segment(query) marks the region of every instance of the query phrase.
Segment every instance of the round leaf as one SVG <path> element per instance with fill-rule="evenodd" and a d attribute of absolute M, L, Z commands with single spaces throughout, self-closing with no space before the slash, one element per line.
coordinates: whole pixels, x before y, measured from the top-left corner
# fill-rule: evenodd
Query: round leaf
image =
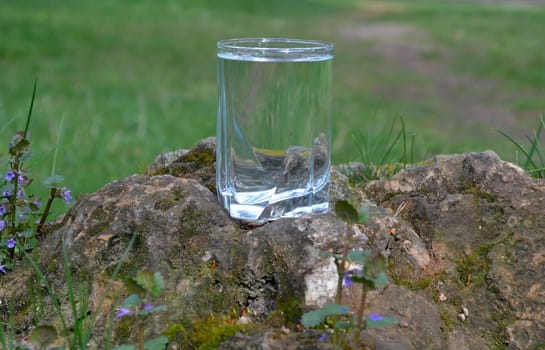
<path fill-rule="evenodd" d="M 142 269 L 144 270 L 139 271 L 136 276 L 136 281 L 138 285 L 148 292 L 151 293 L 152 290 L 155 283 L 153 274 L 150 270 L 146 269 Z"/>
<path fill-rule="evenodd" d="M 146 341 L 144 345 L 144 349 L 147 350 L 163 350 L 168 343 L 168 338 L 164 336 L 161 336 L 156 338 Z"/>
<path fill-rule="evenodd" d="M 115 348 L 113 349 L 116 350 L 134 350 L 136 349 L 134 345 L 121 345 Z"/>
<path fill-rule="evenodd" d="M 325 319 L 325 315 L 324 310 L 320 309 L 318 310 L 314 310 L 306 313 L 302 315 L 301 322 L 301 324 L 305 327 L 315 327 L 321 324 Z"/>
<path fill-rule="evenodd" d="M 151 294 L 156 297 L 160 296 L 163 291 L 165 286 L 163 278 L 160 272 L 155 272 L 153 275 L 153 285 L 150 291 Z"/>
<path fill-rule="evenodd" d="M 57 331 L 53 326 L 49 325 L 38 325 L 31 333 L 29 339 L 32 344 L 38 348 L 44 348 L 53 343 L 57 338 Z"/>
<path fill-rule="evenodd" d="M 363 206 L 358 209 L 358 222 L 361 224 L 365 224 L 368 222 L 370 214 L 369 210 L 369 206 Z"/>
<path fill-rule="evenodd" d="M 130 309 L 140 306 L 141 302 L 142 304 L 140 297 L 136 294 L 131 294 L 123 300 L 122 305 L 123 308 Z"/>
<path fill-rule="evenodd" d="M 335 205 L 335 211 L 336 215 L 342 219 L 344 221 L 349 224 L 352 224 L 357 223 L 359 218 L 358 213 L 354 207 L 348 202 L 344 200 L 340 200 L 342 201 L 337 201 Z"/>

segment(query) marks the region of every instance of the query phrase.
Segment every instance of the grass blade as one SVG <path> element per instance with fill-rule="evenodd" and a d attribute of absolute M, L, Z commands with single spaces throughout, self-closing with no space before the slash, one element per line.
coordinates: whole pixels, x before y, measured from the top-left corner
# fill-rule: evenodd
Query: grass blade
<path fill-rule="evenodd" d="M 526 168 L 529 164 L 529 160 L 532 160 L 537 149 L 539 144 L 539 138 L 541 133 L 543 129 L 543 120 L 542 116 L 540 117 L 541 121 L 538 127 L 538 129 L 535 133 L 533 138 L 528 137 L 528 138 L 530 145 L 530 149 L 528 152 L 529 159 L 527 159 L 525 166 Z"/>
<path fill-rule="evenodd" d="M 37 78 L 34 82 L 33 92 L 32 95 L 27 118 L 25 127 L 24 132 L 23 138 L 26 139 L 29 127 L 33 109 L 35 99 L 37 84 Z"/>
<path fill-rule="evenodd" d="M 61 137 L 63 131 L 64 121 L 64 114 L 61 119 L 60 125 L 54 150 L 53 159 L 52 165 L 51 176 L 52 177 L 56 175 L 56 168 L 58 151 Z"/>
<path fill-rule="evenodd" d="M 406 130 L 404 120 L 402 116 L 400 115 L 398 115 L 401 125 L 402 139 L 403 152 L 403 156 L 401 161 L 404 165 L 407 164 L 407 147 Z"/>
<path fill-rule="evenodd" d="M 61 305 L 57 295 L 54 292 L 52 287 L 47 280 L 45 276 L 41 270 L 38 264 L 21 246 L 20 248 L 28 262 L 29 262 L 34 270 L 38 276 L 40 281 L 43 283 L 52 299 L 55 308 L 60 318 L 63 330 L 64 336 L 65 334 L 66 339 L 69 339 L 69 330 L 66 324 L 62 311 Z"/>
<path fill-rule="evenodd" d="M 529 162 L 534 169 L 537 168 L 537 167 L 530 156 L 529 155 L 522 145 L 515 140 L 510 136 L 504 132 L 500 130 L 498 130 L 499 133 L 505 137 L 512 143 L 514 144 L 516 148 L 522 152 L 525 156 L 527 160 L 527 165 Z M 527 167 L 528 166 L 524 167 L 527 168 Z"/>
<path fill-rule="evenodd" d="M 74 281 L 73 281 L 70 269 L 68 257 L 64 240 L 63 239 L 62 245 L 62 249 L 64 268 L 66 282 L 68 290 L 68 296 L 73 318 L 74 318 L 73 333 L 75 338 L 71 339 L 72 346 L 77 345 L 78 349 L 82 350 L 86 348 L 86 343 L 82 342 L 84 337 L 82 335 L 82 317 L 80 317 L 77 307 L 74 291 Z"/>
<path fill-rule="evenodd" d="M 402 135 L 402 131 L 400 130 L 393 141 L 390 144 L 387 150 L 384 154 L 379 163 L 377 164 L 381 166 L 385 164 L 386 160 L 398 142 Z"/>

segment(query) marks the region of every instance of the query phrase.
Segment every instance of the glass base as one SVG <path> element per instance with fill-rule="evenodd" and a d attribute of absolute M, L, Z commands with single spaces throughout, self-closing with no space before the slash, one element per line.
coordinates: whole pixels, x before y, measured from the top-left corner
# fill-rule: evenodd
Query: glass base
<path fill-rule="evenodd" d="M 295 190 L 288 193 L 283 193 L 271 196 L 262 196 L 270 199 L 266 201 L 247 203 L 249 202 L 241 203 L 235 199 L 248 198 L 247 194 L 241 193 L 234 194 L 225 192 L 219 194 L 220 199 L 223 203 L 225 208 L 233 218 L 245 221 L 250 221 L 258 224 L 263 223 L 281 218 L 288 218 L 299 217 L 306 214 L 313 213 L 322 213 L 327 211 L 329 207 L 328 196 L 328 184 L 315 192 L 305 192 L 301 190 Z M 252 193 L 250 197 L 257 198 L 256 193 Z"/>

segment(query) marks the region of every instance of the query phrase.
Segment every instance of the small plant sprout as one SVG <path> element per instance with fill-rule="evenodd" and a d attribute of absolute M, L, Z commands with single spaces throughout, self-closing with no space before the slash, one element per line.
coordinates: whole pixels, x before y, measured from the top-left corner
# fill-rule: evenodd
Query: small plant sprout
<path fill-rule="evenodd" d="M 163 350 L 168 342 L 168 338 L 164 336 L 145 341 L 145 325 L 151 315 L 160 312 L 167 311 L 167 305 L 160 305 L 156 306 L 152 303 L 152 299 L 158 297 L 162 294 L 164 287 L 164 282 L 161 273 L 157 272 L 153 273 L 147 269 L 143 269 L 133 278 L 126 279 L 124 283 L 126 288 L 131 294 L 123 300 L 121 306 L 116 313 L 117 318 L 131 317 L 135 320 L 137 332 L 137 345 L 121 345 L 114 350 Z"/>
<path fill-rule="evenodd" d="M 365 310 L 367 294 L 369 290 L 386 286 L 388 282 L 385 272 L 386 260 L 381 254 L 373 255 L 367 250 L 348 250 L 353 238 L 352 226 L 357 223 L 367 223 L 369 213 L 367 208 L 362 208 L 358 211 L 354 206 L 346 201 L 338 201 L 335 206 L 335 212 L 346 224 L 342 254 L 322 253 L 326 257 L 333 258 L 337 269 L 338 279 L 335 303 L 328 303 L 322 308 L 305 313 L 302 317 L 301 324 L 306 327 L 316 327 L 330 325 L 334 326 L 332 337 L 328 337 L 325 333 L 321 335 L 319 341 L 329 341 L 335 346 L 345 349 L 360 349 L 366 345 L 361 339 L 361 332 L 365 329 L 382 327 L 396 323 L 395 318 L 383 316 L 376 313 L 371 313 L 365 317 Z M 352 287 L 358 283 L 361 287 L 361 298 L 356 310 L 351 310 L 350 306 L 342 304 L 343 287 Z"/>

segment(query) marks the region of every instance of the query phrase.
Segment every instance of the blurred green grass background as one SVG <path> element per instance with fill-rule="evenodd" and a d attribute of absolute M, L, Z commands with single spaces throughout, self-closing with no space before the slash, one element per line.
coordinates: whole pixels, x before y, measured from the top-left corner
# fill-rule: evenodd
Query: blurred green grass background
<path fill-rule="evenodd" d="M 452 1 L 390 0 L 359 1 L 353 0 L 162 0 L 115 0 L 105 1 L 67 0 L 0 0 L 0 139 L 4 140 L 0 155 L 5 155 L 9 139 L 16 130 L 23 128 L 34 80 L 38 78 L 38 89 L 31 129 L 34 155 L 27 165 L 38 179 L 49 174 L 57 138 L 60 134 L 57 168 L 75 194 L 92 192 L 108 182 L 143 170 L 158 153 L 193 146 L 199 139 L 216 134 L 216 44 L 218 40 L 235 37 L 293 37 L 331 41 L 336 45 L 334 65 L 334 130 L 333 159 L 336 164 L 359 159 L 358 147 L 373 146 L 373 152 L 381 153 L 384 136 L 397 114 L 404 118 L 407 134 L 415 136 L 415 157 L 421 158 L 435 154 L 493 149 L 507 160 L 514 160 L 514 147 L 496 132 L 497 128 L 521 137 L 535 125 L 539 115 L 545 110 L 545 52 L 542 41 L 545 36 L 545 7 L 511 1 L 507 5 Z"/>

